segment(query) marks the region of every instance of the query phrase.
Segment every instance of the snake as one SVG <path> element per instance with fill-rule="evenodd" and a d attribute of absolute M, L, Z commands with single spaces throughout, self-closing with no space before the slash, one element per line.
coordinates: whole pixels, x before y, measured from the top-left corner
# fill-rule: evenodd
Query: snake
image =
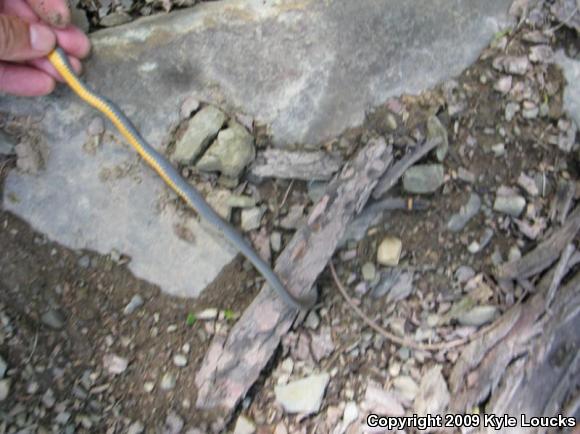
<path fill-rule="evenodd" d="M 117 129 L 124 138 L 142 158 L 177 195 L 203 219 L 225 236 L 226 240 L 230 242 L 256 269 L 263 276 L 265 280 L 288 305 L 302 311 L 310 310 L 316 302 L 316 292 L 311 290 L 307 296 L 298 297 L 288 291 L 274 271 L 258 254 L 238 231 L 231 224 L 220 217 L 193 186 L 182 177 L 174 166 L 145 140 L 130 120 L 117 105 L 89 88 L 75 73 L 65 52 L 58 46 L 48 54 L 48 60 L 58 72 L 70 88 L 85 102 L 103 114 Z"/>

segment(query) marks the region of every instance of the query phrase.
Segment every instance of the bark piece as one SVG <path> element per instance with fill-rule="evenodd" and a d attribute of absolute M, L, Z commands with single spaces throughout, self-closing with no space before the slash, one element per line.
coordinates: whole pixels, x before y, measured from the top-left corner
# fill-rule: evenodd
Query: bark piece
<path fill-rule="evenodd" d="M 268 149 L 258 155 L 257 159 L 250 170 L 252 175 L 261 177 L 308 180 L 328 180 L 340 169 L 342 162 L 341 158 L 332 155 L 322 151 L 309 152 L 297 151 L 291 151 L 279 149 Z"/>
<path fill-rule="evenodd" d="M 580 205 L 570 215 L 566 223 L 546 240 L 539 244 L 535 249 L 518 260 L 504 264 L 497 269 L 496 276 L 500 279 L 505 279 L 526 278 L 542 272 L 556 261 L 565 247 L 576 235 L 580 227 Z"/>
<path fill-rule="evenodd" d="M 302 295 L 308 292 L 332 256 L 347 226 L 366 203 L 372 191 L 392 160 L 392 152 L 380 138 L 366 145 L 352 162 L 347 163 L 327 188 L 326 193 L 312 211 L 307 223 L 298 230 L 291 241 L 278 258 L 275 270 L 290 291 Z M 212 342 L 195 379 L 198 389 L 197 408 L 221 410 L 229 415 L 256 380 L 278 346 L 281 338 L 291 326 L 296 316 L 296 311 L 274 295 L 268 286 L 264 285 L 257 297 L 247 309 L 226 338 L 217 335 Z"/>

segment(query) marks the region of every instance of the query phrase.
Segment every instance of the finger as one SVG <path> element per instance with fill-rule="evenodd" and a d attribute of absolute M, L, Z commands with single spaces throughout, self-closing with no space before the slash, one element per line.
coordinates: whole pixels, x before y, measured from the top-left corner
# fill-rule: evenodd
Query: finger
<path fill-rule="evenodd" d="M 22 18 L 26 21 L 31 22 L 38 22 L 39 20 L 38 16 L 34 12 L 28 4 L 23 0 L 12 0 L 0 2 L 0 12 L 7 15 L 17 16 Z"/>
<path fill-rule="evenodd" d="M 62 77 L 50 62 L 45 58 L 41 59 L 35 59 L 26 63 L 44 72 L 60 82 L 64 81 Z M 78 75 L 80 75 L 82 71 L 82 65 L 80 61 L 76 58 L 69 56 L 69 61 L 74 71 Z"/>
<path fill-rule="evenodd" d="M 15 61 L 29 60 L 46 56 L 54 47 L 56 43 L 56 36 L 47 26 L 37 23 L 28 23 L 15 16 L 4 15 L 0 15 L 0 60 Z"/>
<path fill-rule="evenodd" d="M 90 50 L 90 42 L 87 36 L 79 29 L 73 26 L 69 26 L 66 28 L 61 30 L 61 29 L 55 31 L 58 44 L 65 52 L 71 56 L 82 59 L 86 57 Z"/>
<path fill-rule="evenodd" d="M 45 22 L 57 28 L 64 28 L 70 23 L 71 15 L 70 10 L 67 4 L 66 0 L 28 0 L 28 3 L 37 15 Z"/>
<path fill-rule="evenodd" d="M 54 90 L 55 84 L 54 79 L 47 74 L 37 69 L 28 66 L 22 65 L 9 64 L 0 62 L 0 92 L 21 96 L 40 96 L 49 94 Z"/>

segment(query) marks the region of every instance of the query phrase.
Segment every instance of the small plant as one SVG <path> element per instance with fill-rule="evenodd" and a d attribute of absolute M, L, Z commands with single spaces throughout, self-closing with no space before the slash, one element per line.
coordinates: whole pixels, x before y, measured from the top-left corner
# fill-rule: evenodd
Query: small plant
<path fill-rule="evenodd" d="M 192 326 L 196 323 L 197 319 L 194 313 L 189 313 L 187 316 L 186 321 L 186 325 L 191 327 Z"/>
<path fill-rule="evenodd" d="M 226 309 L 225 311 L 224 309 L 224 318 L 229 321 L 230 321 L 236 318 L 234 317 L 236 316 L 234 311 L 230 309 Z"/>

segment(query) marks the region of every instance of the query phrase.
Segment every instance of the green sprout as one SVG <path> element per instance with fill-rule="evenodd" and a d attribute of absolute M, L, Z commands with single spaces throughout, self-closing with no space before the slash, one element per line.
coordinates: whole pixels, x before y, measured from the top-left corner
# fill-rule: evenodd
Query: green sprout
<path fill-rule="evenodd" d="M 190 313 L 187 316 L 186 321 L 186 325 L 191 327 L 192 326 L 194 325 L 197 320 L 197 319 L 195 315 L 196 314 Z"/>

